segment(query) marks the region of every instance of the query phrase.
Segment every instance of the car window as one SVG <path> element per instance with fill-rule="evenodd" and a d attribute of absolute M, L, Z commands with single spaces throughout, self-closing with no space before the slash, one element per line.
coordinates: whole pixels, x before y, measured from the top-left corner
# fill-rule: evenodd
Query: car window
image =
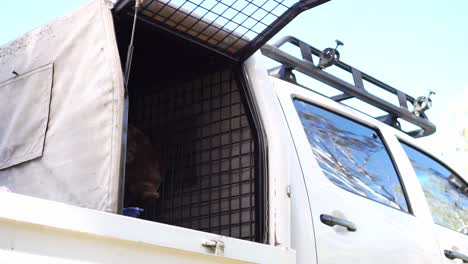
<path fill-rule="evenodd" d="M 346 118 L 295 98 L 294 104 L 306 133 L 314 155 L 326 177 L 336 185 L 351 192 L 406 212 L 409 211 L 401 183 L 392 161 L 384 144 L 377 131 Z"/>
<path fill-rule="evenodd" d="M 450 170 L 433 159 L 412 147 L 406 144 L 401 143 L 412 164 L 423 190 L 431 211 L 434 222 L 438 224 L 463 233 L 467 233 L 468 229 L 468 187 L 464 181 L 457 175 Z"/>

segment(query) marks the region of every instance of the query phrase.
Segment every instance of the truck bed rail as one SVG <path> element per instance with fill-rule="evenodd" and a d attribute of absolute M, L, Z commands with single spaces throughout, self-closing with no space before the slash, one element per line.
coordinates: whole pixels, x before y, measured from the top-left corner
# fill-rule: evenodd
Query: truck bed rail
<path fill-rule="evenodd" d="M 293 264 L 296 260 L 296 255 L 294 251 L 272 246 L 184 228 L 83 208 L 13 193 L 0 192 L 0 259 L 0 263 L 114 263 L 182 263 L 186 264 L 215 263 L 236 263 Z"/>

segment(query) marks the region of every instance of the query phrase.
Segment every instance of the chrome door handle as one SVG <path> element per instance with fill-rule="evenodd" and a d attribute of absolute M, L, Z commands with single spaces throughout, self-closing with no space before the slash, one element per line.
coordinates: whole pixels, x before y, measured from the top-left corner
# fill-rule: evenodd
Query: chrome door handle
<path fill-rule="evenodd" d="M 326 214 L 321 214 L 320 217 L 321 222 L 324 224 L 332 227 L 337 225 L 340 226 L 345 227 L 348 231 L 353 232 L 355 232 L 357 229 L 354 223 L 348 220 L 330 215 Z"/>
<path fill-rule="evenodd" d="M 448 250 L 444 250 L 444 253 L 447 258 L 452 260 L 455 259 L 459 259 L 463 261 L 463 263 L 468 263 L 468 256 L 465 255 L 457 252 L 455 251 Z"/>

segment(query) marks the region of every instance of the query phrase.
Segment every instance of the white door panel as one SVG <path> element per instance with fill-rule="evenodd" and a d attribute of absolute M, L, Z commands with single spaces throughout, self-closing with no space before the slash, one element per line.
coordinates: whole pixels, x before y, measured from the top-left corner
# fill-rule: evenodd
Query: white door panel
<path fill-rule="evenodd" d="M 412 171 L 407 172 L 411 176 L 418 179 L 418 183 L 422 188 L 425 197 L 423 201 L 428 205 L 430 214 L 428 218 L 433 219 L 433 226 L 440 245 L 440 254 L 443 259 L 443 263 L 468 263 L 468 222 L 468 207 L 467 184 L 457 173 L 433 157 L 411 144 L 404 140 L 400 145 L 406 153 L 405 157 L 408 163 L 412 164 Z"/>
<path fill-rule="evenodd" d="M 440 263 L 439 250 L 430 225 L 422 222 L 415 216 L 351 192 L 340 187 L 326 176 L 315 158 L 297 111 L 293 103 L 293 97 L 297 97 L 313 105 L 319 105 L 345 115 L 356 111 L 350 111 L 312 92 L 280 80 L 274 79 L 275 90 L 279 98 L 290 129 L 301 164 L 312 210 L 312 218 L 315 230 L 318 264 L 337 263 Z M 331 226 L 324 224 L 321 219 L 321 215 L 351 222 L 357 230 L 352 232 L 352 226 L 348 229 L 339 225 Z M 359 122 L 368 123 L 370 119 L 356 113 L 359 118 Z M 376 192 L 375 197 L 380 196 Z"/>
<path fill-rule="evenodd" d="M 439 239 L 440 247 L 442 252 L 441 252 L 444 256 L 444 263 L 448 264 L 459 263 L 463 263 L 461 259 L 456 258 L 452 260 L 449 259 L 450 253 L 444 251 L 450 251 L 456 254 L 460 254 L 466 259 L 468 258 L 468 236 L 438 225 L 434 225 L 437 235 Z M 465 263 L 468 263 L 468 260 L 465 259 Z"/>

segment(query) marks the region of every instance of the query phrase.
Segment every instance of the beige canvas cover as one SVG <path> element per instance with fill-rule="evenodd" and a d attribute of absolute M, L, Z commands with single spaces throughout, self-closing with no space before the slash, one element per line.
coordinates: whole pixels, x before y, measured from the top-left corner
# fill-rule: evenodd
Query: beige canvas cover
<path fill-rule="evenodd" d="M 109 8 L 104 0 L 93 0 L 71 14 L 56 20 L 27 34 L 19 39 L 0 47 L 0 184 L 14 192 L 100 210 L 115 212 L 117 207 L 123 104 L 123 85 L 122 74 L 111 14 Z"/>

